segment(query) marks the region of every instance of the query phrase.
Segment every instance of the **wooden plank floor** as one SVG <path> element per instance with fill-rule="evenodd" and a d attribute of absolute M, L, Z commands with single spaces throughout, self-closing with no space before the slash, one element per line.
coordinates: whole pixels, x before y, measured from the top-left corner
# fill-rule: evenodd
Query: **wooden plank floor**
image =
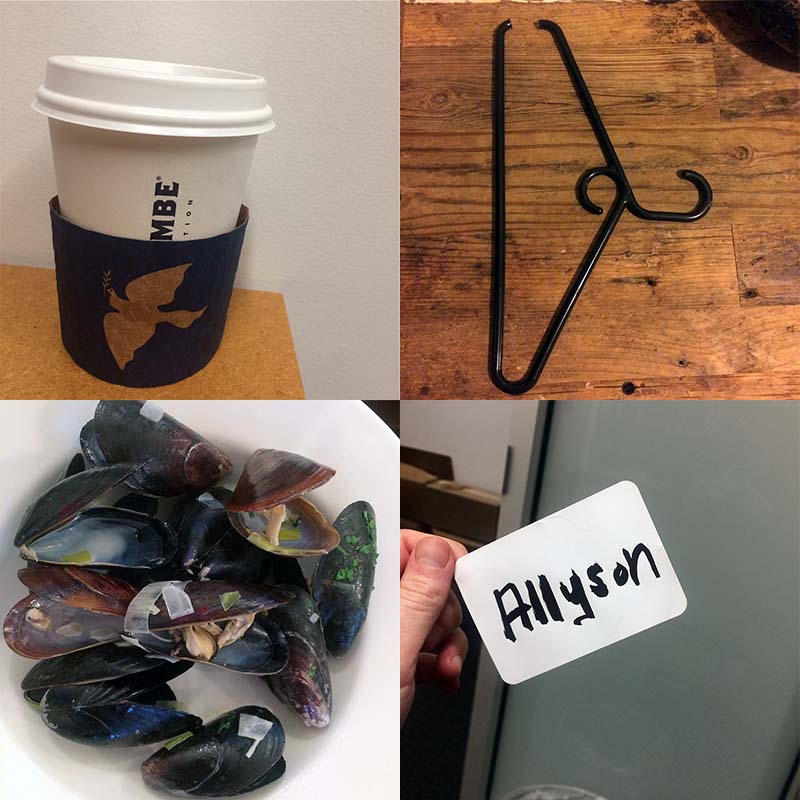
<path fill-rule="evenodd" d="M 800 397 L 800 92 L 796 58 L 769 44 L 727 0 L 654 5 L 643 2 L 503 2 L 485 3 L 409 3 L 404 6 L 401 72 L 401 312 L 402 397 L 409 398 L 505 398 L 489 381 L 487 370 L 491 252 L 491 44 L 494 27 L 509 16 L 515 25 L 506 37 L 507 279 L 506 374 L 512 378 L 521 376 L 554 308 L 600 223 L 576 204 L 574 185 L 581 172 L 604 161 L 549 34 L 533 28 L 536 19 L 547 17 L 562 25 L 639 201 L 646 207 L 681 211 L 694 206 L 695 188 L 674 176 L 681 167 L 704 173 L 714 190 L 714 206 L 703 220 L 689 224 L 643 222 L 625 214 L 582 294 L 538 384 L 526 397 L 593 398 Z M 592 198 L 606 208 L 614 194 L 610 180 L 592 182 Z"/>

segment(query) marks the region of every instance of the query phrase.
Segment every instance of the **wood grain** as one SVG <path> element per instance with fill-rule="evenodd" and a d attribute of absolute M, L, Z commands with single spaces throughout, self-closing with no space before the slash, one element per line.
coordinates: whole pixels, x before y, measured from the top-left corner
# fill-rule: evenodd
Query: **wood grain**
<path fill-rule="evenodd" d="M 714 207 L 703 220 L 691 224 L 643 222 L 625 214 L 589 281 L 537 387 L 528 396 L 620 397 L 623 382 L 633 383 L 633 397 L 693 397 L 800 396 L 799 226 L 791 214 L 800 204 L 800 130 L 798 126 L 798 77 L 762 38 L 728 1 L 701 5 L 687 0 L 666 7 L 641 3 L 411 4 L 404 7 L 401 73 L 401 360 L 403 398 L 505 397 L 492 386 L 487 375 L 489 292 L 491 272 L 491 42 L 493 27 L 510 16 L 515 26 L 507 36 L 506 84 L 507 242 L 507 371 L 510 378 L 523 372 L 553 309 L 597 229 L 599 220 L 578 207 L 574 192 L 578 175 L 604 161 L 549 35 L 535 29 L 532 22 L 545 15 L 563 26 L 639 201 L 647 207 L 687 211 L 695 202 L 695 189 L 674 176 L 678 168 L 702 171 L 714 188 Z M 599 178 L 590 189 L 596 202 L 606 206 L 613 197 L 612 182 Z"/>
<path fill-rule="evenodd" d="M 579 306 L 574 312 L 539 382 L 528 398 L 581 396 L 602 399 L 621 397 L 624 383 L 648 387 L 647 397 L 684 397 L 688 386 L 709 386 L 709 397 L 738 397 L 738 377 L 751 373 L 760 375 L 759 396 L 771 396 L 771 380 L 783 392 L 800 387 L 797 356 L 800 345 L 800 316 L 794 306 L 759 306 L 744 315 L 740 309 L 729 307 L 702 311 L 668 309 L 663 316 L 646 307 L 618 309 L 599 320 L 596 314 Z M 423 378 L 430 373 L 430 362 L 446 365 L 436 386 L 423 382 L 413 386 L 414 396 L 430 399 L 445 397 L 477 398 L 485 396 L 486 349 L 482 357 L 460 362 L 453 358 L 463 340 L 471 338 L 477 328 L 485 342 L 489 330 L 473 312 L 459 312 L 432 316 L 419 322 L 418 335 L 428 341 L 416 374 Z M 519 377 L 528 365 L 535 335 L 543 330 L 549 315 L 513 312 L 507 317 L 507 377 Z M 672 325 L 653 325 L 653 316 L 669 318 Z M 409 358 L 405 339 L 401 344 L 401 358 Z M 752 381 L 742 381 L 751 396 Z M 574 364 L 580 364 L 580 378 L 576 378 Z"/>
<path fill-rule="evenodd" d="M 738 269 L 740 297 L 743 305 L 791 305 L 800 306 L 800 234 L 796 216 L 783 215 L 766 219 L 737 217 L 733 227 Z"/>

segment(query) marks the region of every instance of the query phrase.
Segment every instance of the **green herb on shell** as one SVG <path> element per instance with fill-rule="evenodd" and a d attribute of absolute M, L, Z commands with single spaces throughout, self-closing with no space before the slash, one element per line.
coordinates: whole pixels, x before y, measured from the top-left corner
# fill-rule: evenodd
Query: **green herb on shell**
<path fill-rule="evenodd" d="M 242 597 L 238 591 L 232 591 L 230 592 L 226 592 L 219 595 L 221 605 L 224 610 L 227 611 Z"/>
<path fill-rule="evenodd" d="M 351 567 L 347 567 L 338 570 L 335 577 L 335 581 L 340 582 L 355 581 L 356 577 L 355 570 Z"/>
<path fill-rule="evenodd" d="M 179 744 L 184 741 L 190 738 L 194 735 L 192 731 L 187 731 L 182 733 L 166 742 L 166 743 L 162 746 L 168 750 L 171 750 Z"/>

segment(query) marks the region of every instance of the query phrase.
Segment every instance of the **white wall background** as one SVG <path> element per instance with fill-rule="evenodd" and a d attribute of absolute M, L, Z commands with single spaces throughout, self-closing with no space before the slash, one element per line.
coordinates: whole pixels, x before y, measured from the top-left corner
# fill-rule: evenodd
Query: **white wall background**
<path fill-rule="evenodd" d="M 456 481 L 501 494 L 505 469 L 507 448 L 510 443 L 512 411 L 516 403 L 493 401 L 401 401 L 401 445 L 451 456 Z"/>
<path fill-rule="evenodd" d="M 307 395 L 318 398 L 391 398 L 399 395 L 399 8 L 395 2 L 15 2 L 2 0 L 0 10 L 0 262 L 53 267 L 47 200 L 56 192 L 45 119 L 29 109 L 36 87 L 42 82 L 47 58 L 55 54 L 101 55 L 172 61 L 245 71 L 267 76 L 277 128 L 259 140 L 246 198 L 252 214 L 236 281 L 239 287 L 283 292 Z M 253 364 L 253 377 L 257 380 L 260 365 Z"/>

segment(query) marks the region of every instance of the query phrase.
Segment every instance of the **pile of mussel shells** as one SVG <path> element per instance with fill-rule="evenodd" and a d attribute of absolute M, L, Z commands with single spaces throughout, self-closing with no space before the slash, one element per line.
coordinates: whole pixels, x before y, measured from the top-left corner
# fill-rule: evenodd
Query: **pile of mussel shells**
<path fill-rule="evenodd" d="M 226 453 L 148 401 L 101 401 L 80 433 L 80 449 L 57 482 L 30 504 L 13 539 L 27 565 L 17 573 L 28 593 L 6 615 L 3 632 L 6 643 L 16 654 L 38 660 L 20 684 L 26 700 L 38 709 L 48 729 L 76 743 L 98 746 L 131 746 L 165 742 L 140 767 L 147 785 L 172 794 L 212 797 L 240 794 L 265 786 L 284 775 L 284 730 L 277 716 L 264 706 L 242 706 L 206 723 L 180 706 L 169 683 L 198 663 L 260 677 L 266 685 L 264 694 L 289 708 L 309 727 L 324 728 L 330 721 L 333 700 L 327 657 L 348 652 L 366 619 L 377 557 L 375 513 L 367 501 L 352 502 L 331 524 L 306 495 L 333 478 L 335 471 L 297 453 L 258 448 L 248 459 L 233 488 L 224 486 L 234 468 Z M 318 557 L 309 582 L 298 559 Z"/>

